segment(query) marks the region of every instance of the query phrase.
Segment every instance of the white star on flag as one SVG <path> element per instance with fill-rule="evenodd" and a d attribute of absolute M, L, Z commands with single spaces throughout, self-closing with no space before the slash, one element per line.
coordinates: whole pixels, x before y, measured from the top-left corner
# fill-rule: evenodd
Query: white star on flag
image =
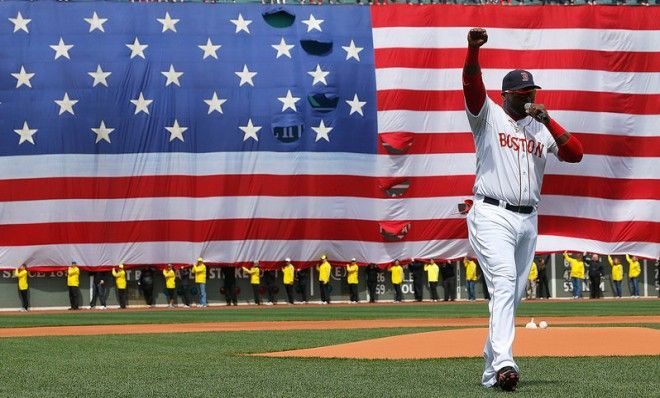
<path fill-rule="evenodd" d="M 307 25 L 307 32 L 311 32 L 309 31 L 314 30 L 322 31 L 320 24 L 324 22 L 324 19 L 320 19 L 316 20 L 312 13 L 310 15 L 309 19 L 300 21 L 304 24 Z"/>
<path fill-rule="evenodd" d="M 294 45 L 290 45 L 286 43 L 283 37 L 282 36 L 280 43 L 275 45 L 271 45 L 271 47 L 277 50 L 276 59 L 283 55 L 288 56 L 286 57 L 291 58 L 290 50 L 294 47 Z"/>
<path fill-rule="evenodd" d="M 312 84 L 313 86 L 319 82 L 325 84 L 323 85 L 327 85 L 327 82 L 325 78 L 330 72 L 328 71 L 322 71 L 319 63 L 317 66 L 315 70 L 313 71 L 307 72 L 309 75 L 313 77 L 313 82 Z"/>
<path fill-rule="evenodd" d="M 34 145 L 33 137 L 32 136 L 39 130 L 35 129 L 29 129 L 27 122 L 26 120 L 23 125 L 22 129 L 14 129 L 14 130 L 20 137 L 19 141 L 19 145 L 26 141 L 31 143 Z"/>
<path fill-rule="evenodd" d="M 236 75 L 240 77 L 240 80 L 239 87 L 246 83 L 249 84 L 254 87 L 254 82 L 253 84 L 252 78 L 258 73 L 256 72 L 250 72 L 247 67 L 244 63 L 244 67 L 242 72 L 235 72 Z"/>
<path fill-rule="evenodd" d="M 363 50 L 363 47 L 356 47 L 354 42 L 352 39 L 349 46 L 342 46 L 342 50 L 343 49 L 347 52 L 346 56 L 346 60 L 350 60 L 348 59 L 353 58 L 360 62 L 359 52 Z"/>
<path fill-rule="evenodd" d="M 126 45 L 131 51 L 130 59 L 135 58 L 133 57 L 138 56 L 144 59 L 146 59 L 144 54 L 144 50 L 148 47 L 148 45 L 140 43 L 137 37 L 135 37 L 133 44 L 126 44 Z"/>
<path fill-rule="evenodd" d="M 243 141 L 245 141 L 249 138 L 253 138 L 256 141 L 258 141 L 257 132 L 263 127 L 259 126 L 254 126 L 250 118 L 246 126 L 239 126 L 239 129 L 243 131 L 244 132 L 244 136 Z"/>
<path fill-rule="evenodd" d="M 174 69 L 173 65 L 171 64 L 169 69 L 170 70 L 161 72 L 167 79 L 166 83 L 165 84 L 166 87 L 173 83 L 180 87 L 179 77 L 180 77 L 185 73 L 181 72 L 176 72 Z"/>
<path fill-rule="evenodd" d="M 292 90 L 288 90 L 286 96 L 287 97 L 278 97 L 278 100 L 282 102 L 283 104 L 282 108 L 282 112 L 283 112 L 287 109 L 291 109 L 295 112 L 297 112 L 296 106 L 295 104 L 301 99 L 298 97 L 293 97 L 291 91 Z"/>
<path fill-rule="evenodd" d="M 70 59 L 68 52 L 74 45 L 66 45 L 63 40 L 61 36 L 59 42 L 57 45 L 50 45 L 50 49 L 51 48 L 56 51 L 55 52 L 55 60 L 62 56 L 68 59 Z"/>
<path fill-rule="evenodd" d="M 91 128 L 92 131 L 97 135 L 95 143 L 99 143 L 102 140 L 104 140 L 111 144 L 111 141 L 109 135 L 111 133 L 116 129 L 112 128 L 107 128 L 105 125 L 104 121 L 102 120 L 99 127 L 97 128 Z"/>
<path fill-rule="evenodd" d="M 228 100 L 226 99 L 218 98 L 217 94 L 214 90 L 213 94 L 213 98 L 209 99 L 203 101 L 209 106 L 208 113 L 209 114 L 210 114 L 215 111 L 220 112 L 218 113 L 223 114 L 222 105 Z"/>
<path fill-rule="evenodd" d="M 108 87 L 108 84 L 106 80 L 107 77 L 113 73 L 111 72 L 105 72 L 102 70 L 100 65 L 97 65 L 97 70 L 94 72 L 88 72 L 89 75 L 94 78 L 93 86 L 94 88 L 97 84 L 101 84 L 107 87 Z"/>
<path fill-rule="evenodd" d="M 69 99 L 68 94 L 66 91 L 62 100 L 54 100 L 55 103 L 60 107 L 59 114 L 60 115 L 61 115 L 65 112 L 69 112 L 70 114 L 75 115 L 74 111 L 73 110 L 73 106 L 78 102 L 80 101 L 76 100 L 73 100 Z"/>
<path fill-rule="evenodd" d="M 203 58 L 204 59 L 205 59 L 210 56 L 216 59 L 218 59 L 218 57 L 216 53 L 217 51 L 221 46 L 222 45 L 215 45 L 212 43 L 210 38 L 208 38 L 206 44 L 204 45 L 198 45 L 199 48 L 204 51 Z"/>
<path fill-rule="evenodd" d="M 105 32 L 103 24 L 109 19 L 105 18 L 99 18 L 96 12 L 94 10 L 92 18 L 84 18 L 85 21 L 90 24 L 89 32 L 91 32 L 97 29 L 102 32 Z"/>
<path fill-rule="evenodd" d="M 172 19 L 169 14 L 167 11 L 164 19 L 158 18 L 156 19 L 163 25 L 162 28 L 162 33 L 167 32 L 165 31 L 170 30 L 176 33 L 176 26 L 175 26 L 179 21 L 179 19 Z"/>
<path fill-rule="evenodd" d="M 346 103 L 351 107 L 349 115 L 351 115 L 356 112 L 363 116 L 365 116 L 363 114 L 362 107 L 367 103 L 363 101 L 359 101 L 357 94 L 355 94 L 353 100 L 350 101 L 346 100 Z"/>
<path fill-rule="evenodd" d="M 169 142 L 173 141 L 174 139 L 178 139 L 182 142 L 184 142 L 184 140 L 183 133 L 189 128 L 185 127 L 179 126 L 177 119 L 175 119 L 173 126 L 169 127 L 166 126 L 165 129 L 170 133 L 170 137 Z"/>
<path fill-rule="evenodd" d="M 139 112 L 143 112 L 147 114 L 149 114 L 148 106 L 154 101 L 145 99 L 142 92 L 140 92 L 139 98 L 136 100 L 130 100 L 130 102 L 134 104 L 136 106 L 135 113 L 133 114 L 138 114 Z"/>
<path fill-rule="evenodd" d="M 10 22 L 14 23 L 14 28 L 13 33 L 15 33 L 19 30 L 23 30 L 24 32 L 29 33 L 28 27 L 27 26 L 31 21 L 31 19 L 24 19 L 20 12 L 21 11 L 19 11 L 16 18 L 8 18 Z"/>
<path fill-rule="evenodd" d="M 17 79 L 16 89 L 24 85 L 28 86 L 28 87 L 32 88 L 30 80 L 35 74 L 36 73 L 27 73 L 22 65 L 19 73 L 11 73 L 12 76 Z"/>
<path fill-rule="evenodd" d="M 240 31 L 244 31 L 249 34 L 251 34 L 249 30 L 248 25 L 252 23 L 252 20 L 244 20 L 242 16 L 243 15 L 239 13 L 238 19 L 234 20 L 230 20 L 236 27 L 235 33 L 239 33 Z"/>
<path fill-rule="evenodd" d="M 317 135 L 315 141 L 316 142 L 317 142 L 322 139 L 325 139 L 328 143 L 330 140 L 328 134 L 328 133 L 334 129 L 333 127 L 329 127 L 324 125 L 324 121 L 321 119 L 320 123 L 318 127 L 312 127 L 312 129 Z"/>

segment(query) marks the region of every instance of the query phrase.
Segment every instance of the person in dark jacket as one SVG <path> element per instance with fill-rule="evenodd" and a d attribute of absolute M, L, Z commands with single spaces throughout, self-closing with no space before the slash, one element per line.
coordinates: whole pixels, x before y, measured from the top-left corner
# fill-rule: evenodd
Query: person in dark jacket
<path fill-rule="evenodd" d="M 419 302 L 423 301 L 423 291 L 425 283 L 424 273 L 425 274 L 424 268 L 424 264 L 420 261 L 413 258 L 411 262 L 408 267 L 411 273 L 413 281 L 414 297 L 415 301 Z"/>
<path fill-rule="evenodd" d="M 264 284 L 265 284 L 266 292 L 268 296 L 268 303 L 265 305 L 273 305 L 277 304 L 277 293 L 278 289 L 276 285 L 277 281 L 276 275 L 276 271 L 272 269 L 268 269 L 263 272 Z"/>
<path fill-rule="evenodd" d="M 601 281 L 601 277 L 604 271 L 603 266 L 597 253 L 590 256 L 585 256 L 584 259 L 585 263 L 589 268 L 588 274 L 590 283 L 590 299 L 597 299 L 602 297 L 600 287 Z"/>
<path fill-rule="evenodd" d="M 541 299 L 550 299 L 551 297 L 548 281 L 547 270 L 547 260 L 549 256 L 544 257 L 546 258 L 540 257 L 538 260 L 538 297 Z"/>
<path fill-rule="evenodd" d="M 456 291 L 456 284 L 455 267 L 453 263 L 449 261 L 443 261 L 440 266 L 440 271 L 442 279 L 442 283 L 444 292 L 444 301 L 455 301 Z"/>
<path fill-rule="evenodd" d="M 237 299 L 235 267 L 231 266 L 222 267 L 223 285 L 224 293 L 226 300 L 227 306 L 233 305 L 237 307 Z"/>
<path fill-rule="evenodd" d="M 147 305 L 153 307 L 154 305 L 153 289 L 154 283 L 154 271 L 152 267 L 148 267 L 142 270 L 138 283 L 143 294 L 145 301 Z"/>
<path fill-rule="evenodd" d="M 295 288 L 296 292 L 300 295 L 301 302 L 305 304 L 308 302 L 307 294 L 307 290 L 306 290 L 308 282 L 309 268 L 298 268 L 295 273 Z"/>
<path fill-rule="evenodd" d="M 376 289 L 378 281 L 378 274 L 383 271 L 374 263 L 369 263 L 365 269 L 368 289 L 369 295 L 369 302 L 372 303 L 376 302 L 377 292 L 376 294 Z"/>
<path fill-rule="evenodd" d="M 490 300 L 490 296 L 487 285 L 486 280 L 483 274 L 481 267 L 477 261 L 478 268 L 477 266 L 478 277 L 478 281 L 479 279 L 481 282 L 483 295 L 485 300 Z"/>
<path fill-rule="evenodd" d="M 178 295 L 181 296 L 185 307 L 190 307 L 191 303 L 191 275 L 190 270 L 186 265 L 182 265 L 179 270 L 179 281 L 176 285 Z"/>
<path fill-rule="evenodd" d="M 106 302 L 107 295 L 106 292 L 106 288 L 109 278 L 109 273 L 106 271 L 98 271 L 93 273 L 93 285 L 92 298 L 90 304 L 90 310 L 96 307 L 97 298 L 100 301 L 101 307 L 103 310 L 107 309 Z"/>

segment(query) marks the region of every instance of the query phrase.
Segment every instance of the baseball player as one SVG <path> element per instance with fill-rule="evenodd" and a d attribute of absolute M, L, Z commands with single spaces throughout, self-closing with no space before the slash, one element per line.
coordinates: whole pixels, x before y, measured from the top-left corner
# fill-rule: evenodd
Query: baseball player
<path fill-rule="evenodd" d="M 552 152 L 559 160 L 576 163 L 582 159 L 583 152 L 580 142 L 550 117 L 544 105 L 535 103 L 536 90 L 541 88 L 535 84 L 531 73 L 524 70 L 513 70 L 504 77 L 502 87 L 503 106 L 499 106 L 487 97 L 478 58 L 480 49 L 489 39 L 484 28 L 472 28 L 468 34 L 468 50 L 463 72 L 463 85 L 467 115 L 475 142 L 477 163 L 473 205 L 468 214 L 469 241 L 482 268 L 491 299 L 489 303 L 490 318 L 489 333 L 484 349 L 485 367 L 481 383 L 487 387 L 497 386 L 506 391 L 514 391 L 519 381 L 519 369 L 512 357 L 516 308 L 524 296 L 527 279 L 535 251 L 537 236 L 537 208 L 547 156 Z"/>

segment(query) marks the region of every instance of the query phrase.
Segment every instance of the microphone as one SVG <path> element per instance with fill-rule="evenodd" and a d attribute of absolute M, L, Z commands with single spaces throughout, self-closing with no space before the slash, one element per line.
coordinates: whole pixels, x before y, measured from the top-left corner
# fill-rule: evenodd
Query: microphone
<path fill-rule="evenodd" d="M 539 113 L 536 115 L 531 115 L 530 111 L 532 107 L 532 103 L 526 103 L 525 102 L 524 107 L 525 112 L 531 116 L 536 120 L 544 124 L 548 123 L 549 122 L 549 118 L 547 114 L 543 113 Z"/>

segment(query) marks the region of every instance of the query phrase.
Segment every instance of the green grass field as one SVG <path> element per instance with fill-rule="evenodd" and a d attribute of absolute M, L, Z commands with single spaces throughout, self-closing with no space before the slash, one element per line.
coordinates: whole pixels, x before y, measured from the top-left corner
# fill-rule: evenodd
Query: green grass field
<path fill-rule="evenodd" d="M 488 317 L 488 310 L 485 302 L 470 303 L 435 304 L 427 303 L 422 304 L 342 305 L 321 306 L 317 305 L 295 306 L 279 305 L 272 307 L 262 307 L 246 306 L 227 308 L 223 307 L 209 308 L 203 310 L 195 309 L 123 311 L 91 311 L 85 310 L 76 312 L 56 313 L 45 312 L 0 314 L 0 327 L 22 327 L 72 325 L 179 323 L 204 322 L 267 321 L 302 320 L 328 320 L 421 318 Z M 591 316 L 660 315 L 660 300 L 650 299 L 649 300 L 555 301 L 524 301 L 518 311 L 518 316 Z"/>
<path fill-rule="evenodd" d="M 505 393 L 479 386 L 482 359 L 395 360 L 359 360 L 268 358 L 246 356 L 242 354 L 309 347 L 431 330 L 427 328 L 340 330 L 214 332 L 210 333 L 19 338 L 0 338 L 0 397 L 82 397 L 86 396 L 131 397 L 426 397 L 436 396 L 463 397 L 497 396 Z M 375 319 L 486 316 L 485 304 L 450 305 L 312 306 L 196 310 L 182 311 L 91 312 L 56 314 L 42 313 L 0 315 L 0 326 L 20 326 L 131 323 L 151 323 L 304 319 Z M 540 397 L 657 397 L 660 390 L 660 356 L 640 357 L 562 358 L 517 358 L 522 371 L 522 381 L 516 395 Z M 520 309 L 520 315 L 660 315 L 660 300 L 594 302 L 524 302 Z"/>

